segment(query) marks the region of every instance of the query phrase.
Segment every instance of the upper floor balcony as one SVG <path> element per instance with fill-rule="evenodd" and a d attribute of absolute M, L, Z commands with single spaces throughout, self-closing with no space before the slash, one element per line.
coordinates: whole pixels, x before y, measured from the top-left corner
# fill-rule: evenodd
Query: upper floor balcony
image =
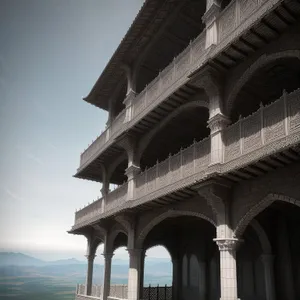
<path fill-rule="evenodd" d="M 263 31 L 265 26 L 267 26 L 265 21 L 260 25 L 256 39 L 251 36 L 247 35 L 247 32 L 259 23 L 262 19 L 266 19 L 272 10 L 276 9 L 282 2 L 288 4 L 292 1 L 268 0 L 258 0 L 252 1 L 238 0 L 234 0 L 219 14 L 216 20 L 217 32 L 217 39 L 212 46 L 208 43 L 209 35 L 206 29 L 181 53 L 148 85 L 138 94 L 133 98 L 131 104 L 119 113 L 119 114 L 99 137 L 81 154 L 79 167 L 76 176 L 86 178 L 84 170 L 100 156 L 106 150 L 115 143 L 117 138 L 125 132 L 129 131 L 141 121 L 148 114 L 157 107 L 182 86 L 190 80 L 189 75 L 194 72 L 209 61 L 216 61 L 225 68 L 230 68 L 234 63 L 236 53 L 230 53 L 229 46 L 242 41 L 241 45 L 232 49 L 240 49 L 240 52 L 246 54 L 256 48 L 263 39 L 268 40 L 273 34 L 269 34 L 263 38 L 259 30 Z M 270 25 L 272 29 L 276 25 Z"/>
<path fill-rule="evenodd" d="M 300 89 L 290 93 L 284 93 L 282 97 L 269 105 L 263 106 L 251 115 L 245 118 L 241 118 L 235 123 L 226 128 L 222 133 L 224 146 L 222 163 L 217 165 L 210 165 L 210 138 L 195 142 L 191 146 L 186 148 L 139 174 L 135 178 L 135 185 L 133 199 L 127 200 L 127 182 L 108 194 L 105 206 L 102 198 L 75 213 L 75 223 L 72 230 L 86 226 L 123 210 L 144 204 L 182 189 L 192 186 L 213 176 L 223 176 L 235 181 L 262 174 L 271 169 L 290 162 L 299 159 L 300 127 Z M 264 163 L 267 159 L 268 163 Z"/>

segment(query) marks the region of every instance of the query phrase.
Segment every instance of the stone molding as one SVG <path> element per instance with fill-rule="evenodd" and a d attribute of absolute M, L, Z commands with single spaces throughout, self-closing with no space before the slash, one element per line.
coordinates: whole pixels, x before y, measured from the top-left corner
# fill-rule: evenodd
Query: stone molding
<path fill-rule="evenodd" d="M 214 1 L 213 2 L 211 5 L 202 17 L 202 21 L 206 24 L 207 27 L 211 25 L 215 20 L 216 22 L 217 17 L 219 14 L 221 10 L 221 8 L 219 4 Z"/>
<path fill-rule="evenodd" d="M 219 248 L 219 251 L 236 251 L 236 250 L 238 246 L 240 242 L 241 244 L 241 240 L 234 238 L 216 238 L 214 240 Z"/>
<path fill-rule="evenodd" d="M 211 135 L 212 135 L 222 130 L 228 125 L 230 124 L 230 122 L 229 118 L 224 115 L 220 113 L 218 113 L 208 120 L 208 127 L 209 127 L 211 131 Z"/>
<path fill-rule="evenodd" d="M 114 253 L 104 253 L 102 254 L 103 256 L 105 261 L 110 260 L 111 260 L 114 255 Z"/>

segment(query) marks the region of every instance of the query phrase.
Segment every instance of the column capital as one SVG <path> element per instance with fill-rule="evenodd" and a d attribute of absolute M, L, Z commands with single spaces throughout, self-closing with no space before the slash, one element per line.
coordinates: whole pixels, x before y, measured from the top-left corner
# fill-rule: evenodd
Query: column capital
<path fill-rule="evenodd" d="M 130 256 L 134 256 L 136 257 L 141 256 L 144 250 L 142 249 L 133 248 L 131 249 L 127 249 L 128 252 Z"/>
<path fill-rule="evenodd" d="M 137 93 L 132 89 L 130 89 L 127 93 L 125 98 L 123 102 L 123 104 L 127 107 L 131 105 L 133 100 L 136 96 Z"/>
<path fill-rule="evenodd" d="M 104 258 L 104 260 L 109 260 L 110 259 L 111 260 L 114 255 L 114 253 L 102 253 L 102 254 Z"/>
<path fill-rule="evenodd" d="M 230 122 L 229 118 L 225 116 L 225 115 L 221 113 L 218 113 L 216 114 L 208 120 L 208 127 L 210 128 L 211 132 L 211 134 L 213 134 L 222 130 L 227 126 L 231 123 Z"/>
<path fill-rule="evenodd" d="M 129 180 L 135 177 L 140 171 L 140 167 L 136 165 L 133 164 L 131 165 L 125 170 L 125 174 L 126 174 Z"/>
<path fill-rule="evenodd" d="M 91 261 L 89 260 L 94 260 L 96 256 L 95 254 L 88 254 L 84 256 L 88 259 L 87 260 Z"/>
<path fill-rule="evenodd" d="M 210 26 L 212 22 L 214 22 L 219 14 L 221 10 L 221 5 L 220 7 L 219 1 L 218 1 L 212 0 L 214 1 L 209 1 L 211 2 L 207 8 L 207 9 L 202 18 L 202 21 L 207 25 L 205 26 Z"/>
<path fill-rule="evenodd" d="M 219 248 L 219 251 L 234 251 L 236 250 L 238 245 L 243 241 L 236 238 L 216 238 L 212 240 L 217 243 L 217 244 Z"/>

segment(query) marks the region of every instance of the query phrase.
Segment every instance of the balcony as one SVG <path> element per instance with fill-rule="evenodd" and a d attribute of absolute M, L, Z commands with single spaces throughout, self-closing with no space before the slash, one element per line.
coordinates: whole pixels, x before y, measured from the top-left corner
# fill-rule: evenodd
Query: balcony
<path fill-rule="evenodd" d="M 298 145 L 300 142 L 300 89 L 288 94 L 284 94 L 281 98 L 267 106 L 261 106 L 259 110 L 226 128 L 223 133 L 224 147 L 223 158 L 223 162 L 218 168 L 217 173 L 225 175 L 234 170 L 239 169 L 282 151 Z M 216 173 L 215 166 L 210 166 L 210 137 L 198 142 L 195 142 L 189 147 L 172 156 L 139 174 L 135 180 L 134 200 L 126 201 L 127 183 L 124 184 L 117 189 L 108 194 L 107 205 L 101 210 L 103 199 L 100 199 L 76 213 L 75 218 L 75 223 L 72 230 L 74 230 L 125 209 L 146 203 L 170 193 L 176 190 L 191 186 L 197 182 L 202 181 Z"/>
<path fill-rule="evenodd" d="M 148 285 L 150 286 L 144 286 L 142 299 L 147 300 L 172 300 L 172 286 L 154 286 Z M 101 299 L 102 286 L 98 285 L 92 285 L 92 291 L 90 296 L 85 296 L 85 285 L 81 284 L 78 284 L 76 290 L 76 300 L 84 300 L 97 299 Z M 107 299 L 128 299 L 128 289 L 127 285 L 110 285 L 110 295 Z"/>
<path fill-rule="evenodd" d="M 189 80 L 188 76 L 203 65 L 210 59 L 214 57 L 224 50 L 231 42 L 253 26 L 254 23 L 263 17 L 270 11 L 276 7 L 282 1 L 276 0 L 260 0 L 252 1 L 236 0 L 231 2 L 219 16 L 217 21 L 219 31 L 218 44 L 214 47 L 205 49 L 206 30 L 205 30 L 177 57 L 139 94 L 135 98 L 132 105 L 132 113 L 129 121 L 125 119 L 126 111 L 124 110 L 116 117 L 111 126 L 106 129 L 81 155 L 79 167 L 77 173 L 81 171 L 100 155 L 103 151 L 113 144 L 116 138 L 133 126 L 152 110 L 156 107 L 181 86 L 185 84 Z"/>

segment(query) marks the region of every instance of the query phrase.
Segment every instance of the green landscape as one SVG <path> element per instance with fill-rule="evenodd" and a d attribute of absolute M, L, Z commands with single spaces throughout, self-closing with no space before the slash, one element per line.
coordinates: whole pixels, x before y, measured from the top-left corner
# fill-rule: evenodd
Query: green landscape
<path fill-rule="evenodd" d="M 45 262 L 20 253 L 16 253 L 0 252 L 0 299 L 25 300 L 74 300 L 76 284 L 85 282 L 86 266 L 85 262 L 82 262 L 75 259 L 62 260 L 53 262 Z M 145 261 L 145 285 L 159 285 L 171 284 L 171 279 L 172 269 L 171 262 L 167 259 L 154 259 Z M 128 272 L 128 261 L 117 260 L 112 266 L 112 284 L 126 284 Z M 94 269 L 94 283 L 99 285 L 102 281 L 103 265 L 95 264 Z"/>

